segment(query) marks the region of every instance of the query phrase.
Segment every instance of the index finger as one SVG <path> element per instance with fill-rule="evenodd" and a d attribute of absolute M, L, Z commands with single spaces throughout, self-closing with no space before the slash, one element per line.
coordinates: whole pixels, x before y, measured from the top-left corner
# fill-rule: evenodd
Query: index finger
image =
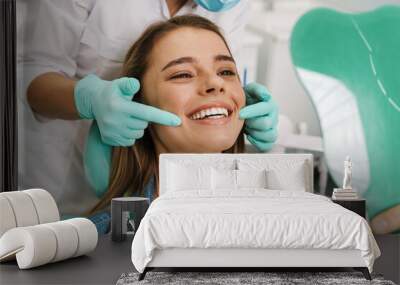
<path fill-rule="evenodd" d="M 168 126 L 179 126 L 181 123 L 181 119 L 176 115 L 170 112 L 162 110 L 158 108 L 148 105 L 131 101 L 133 102 L 125 102 L 124 106 L 123 108 L 125 112 L 134 117 L 146 121 Z"/>
<path fill-rule="evenodd" d="M 240 113 L 240 119 L 246 119 L 258 117 L 263 116 L 265 116 L 276 110 L 276 107 L 274 101 L 269 101 L 271 102 L 262 102 L 256 103 L 252 105 L 247 106 L 241 109 L 239 113 Z"/>
<path fill-rule="evenodd" d="M 269 100 L 271 97 L 270 93 L 264 85 L 257 83 L 253 82 L 248 84 L 244 87 L 245 92 L 251 97 L 255 99 L 257 99 L 261 101 L 269 101 Z"/>

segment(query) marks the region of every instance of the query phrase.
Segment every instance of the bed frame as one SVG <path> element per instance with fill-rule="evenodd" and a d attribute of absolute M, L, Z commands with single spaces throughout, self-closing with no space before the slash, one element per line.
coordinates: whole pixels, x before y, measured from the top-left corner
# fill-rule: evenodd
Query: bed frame
<path fill-rule="evenodd" d="M 200 248 L 170 248 L 168 249 L 157 249 L 154 253 L 153 259 L 139 276 L 139 280 L 143 280 L 147 272 L 157 268 L 209 268 L 213 269 L 226 268 L 232 269 L 235 271 L 250 271 L 255 268 L 259 269 L 284 268 L 338 268 L 349 267 L 362 272 L 367 281 L 372 279 L 359 250 L 340 250 L 318 249 L 286 249 L 222 248 L 198 249 Z M 160 157 L 160 195 L 166 192 L 165 186 L 167 178 L 167 165 L 168 161 L 180 160 L 189 160 L 201 163 L 204 162 L 211 164 L 213 160 L 223 158 L 232 161 L 239 158 L 251 158 L 271 160 L 280 160 L 285 159 L 304 160 L 306 167 L 305 169 L 307 178 L 305 188 L 307 192 L 313 192 L 313 162 L 311 154 L 205 154 L 201 155 L 197 154 L 162 154 Z"/>
<path fill-rule="evenodd" d="M 348 267 L 362 272 L 367 281 L 372 279 L 359 250 L 296 249 L 240 249 L 236 248 L 226 249 L 194 249 L 170 248 L 172 249 L 156 250 L 154 253 L 153 259 L 139 276 L 139 280 L 143 280 L 147 272 L 157 268 L 230 268 L 241 272 L 254 269 L 289 268 L 329 268 Z"/>

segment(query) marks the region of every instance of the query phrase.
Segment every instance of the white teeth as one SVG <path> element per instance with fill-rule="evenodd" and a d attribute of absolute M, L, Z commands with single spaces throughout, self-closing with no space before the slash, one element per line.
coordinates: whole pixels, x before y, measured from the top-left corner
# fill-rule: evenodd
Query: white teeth
<path fill-rule="evenodd" d="M 226 117 L 223 115 L 214 115 L 212 118 L 212 119 L 216 119 Z"/>
<path fill-rule="evenodd" d="M 226 108 L 218 107 L 213 107 L 211 108 L 205 109 L 198 112 L 192 115 L 190 118 L 194 120 L 203 119 L 207 116 L 209 116 L 214 115 L 210 118 L 216 118 L 214 119 L 225 117 L 229 116 L 228 115 L 228 111 Z"/>

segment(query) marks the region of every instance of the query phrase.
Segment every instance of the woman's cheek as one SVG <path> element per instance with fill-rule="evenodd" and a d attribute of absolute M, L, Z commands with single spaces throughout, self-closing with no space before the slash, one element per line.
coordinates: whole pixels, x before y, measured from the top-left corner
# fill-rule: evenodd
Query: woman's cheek
<path fill-rule="evenodd" d="M 236 90 L 238 90 L 234 97 L 234 100 L 238 109 L 237 111 L 237 115 L 239 123 L 239 129 L 241 130 L 243 126 L 245 121 L 240 119 L 239 118 L 239 113 L 241 109 L 245 106 L 246 100 L 245 94 L 243 88 L 239 85 Z"/>
<path fill-rule="evenodd" d="M 188 98 L 190 93 L 191 95 L 193 91 L 191 90 L 190 86 L 170 84 L 162 84 L 158 92 L 159 96 L 158 97 L 158 104 L 160 108 L 166 111 L 171 112 L 179 116 L 184 116 L 184 109 L 185 105 L 189 98 Z"/>
<path fill-rule="evenodd" d="M 239 112 L 241 108 L 243 108 L 245 105 L 246 99 L 245 94 L 243 88 L 239 85 L 240 86 L 236 86 L 235 90 L 238 90 L 232 94 L 234 94 L 233 99 L 234 100 L 236 105 L 238 109 L 237 111 Z"/>
<path fill-rule="evenodd" d="M 173 153 L 180 152 L 186 152 L 191 149 L 187 148 L 191 146 L 190 142 L 188 146 L 191 136 L 190 129 L 189 133 L 186 126 L 182 125 L 178 127 L 174 127 L 158 125 L 156 124 L 152 126 L 155 136 L 160 143 L 165 147 L 165 151 Z"/>

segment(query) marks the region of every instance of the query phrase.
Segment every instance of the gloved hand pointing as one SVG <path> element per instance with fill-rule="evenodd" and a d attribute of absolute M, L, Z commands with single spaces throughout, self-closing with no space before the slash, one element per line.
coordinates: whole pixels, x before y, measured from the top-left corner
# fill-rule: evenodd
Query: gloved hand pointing
<path fill-rule="evenodd" d="M 255 83 L 251 83 L 243 87 L 246 95 L 246 106 L 240 110 L 240 118 L 245 120 L 245 132 L 249 141 L 261 151 L 266 151 L 271 149 L 277 138 L 278 111 L 278 107 L 266 88 L 263 85 Z"/>
<path fill-rule="evenodd" d="M 103 143 L 113 146 L 130 146 L 134 144 L 136 139 L 142 137 L 144 133 L 144 129 L 148 126 L 148 122 L 153 122 L 164 125 L 171 126 L 177 126 L 181 124 L 181 119 L 172 113 L 147 105 L 132 101 L 133 96 L 140 88 L 140 84 L 138 80 L 134 78 L 123 77 L 112 81 L 106 81 L 101 79 L 95 75 L 91 74 L 78 81 L 74 89 L 75 104 L 81 118 L 86 119 L 96 119 Z"/>

